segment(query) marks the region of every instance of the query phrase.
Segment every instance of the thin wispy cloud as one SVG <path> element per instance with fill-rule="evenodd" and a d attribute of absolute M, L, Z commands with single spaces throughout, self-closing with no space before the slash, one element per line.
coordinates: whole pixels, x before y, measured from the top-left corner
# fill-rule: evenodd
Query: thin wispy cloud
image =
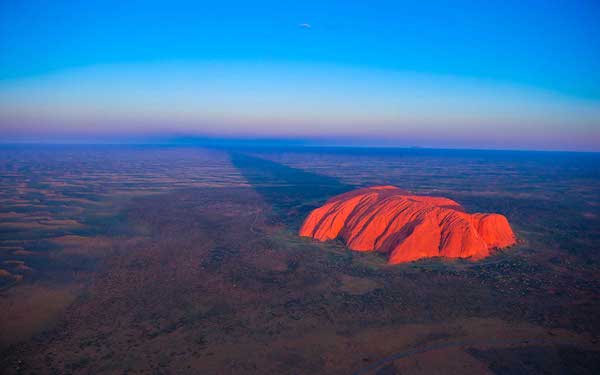
<path fill-rule="evenodd" d="M 310 29 L 312 28 L 311 24 L 305 23 L 301 23 L 300 25 L 299 23 L 299 27 L 306 29 Z"/>

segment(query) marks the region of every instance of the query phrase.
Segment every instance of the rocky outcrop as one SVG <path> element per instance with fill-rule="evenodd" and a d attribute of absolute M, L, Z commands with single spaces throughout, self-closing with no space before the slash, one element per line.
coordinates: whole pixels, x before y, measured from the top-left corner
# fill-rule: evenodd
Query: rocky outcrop
<path fill-rule="evenodd" d="M 300 231 L 300 235 L 323 241 L 339 238 L 343 239 L 349 248 L 356 251 L 377 251 L 388 255 L 388 264 L 394 264 L 412 261 L 423 258 L 434 257 L 463 258 L 480 259 L 489 255 L 492 249 L 510 246 L 516 242 L 515 236 L 505 216 L 498 214 L 466 213 L 458 203 L 448 198 L 413 195 L 394 186 L 377 186 L 349 192 L 332 198 L 324 205 L 314 210 L 306 219 Z"/>

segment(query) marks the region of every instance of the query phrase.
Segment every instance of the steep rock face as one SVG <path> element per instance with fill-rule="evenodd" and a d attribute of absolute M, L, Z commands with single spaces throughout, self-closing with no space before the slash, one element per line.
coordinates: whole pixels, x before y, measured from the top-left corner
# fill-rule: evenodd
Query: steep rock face
<path fill-rule="evenodd" d="M 377 186 L 349 192 L 334 197 L 321 207 L 314 210 L 306 219 L 300 231 L 300 235 L 323 241 L 342 238 L 350 249 L 358 251 L 378 251 L 389 255 L 388 264 L 395 264 L 430 257 L 470 258 L 479 259 L 490 255 L 490 249 L 508 247 L 516 242 L 515 236 L 507 220 L 503 215 L 478 213 L 468 215 L 456 201 L 441 197 L 417 196 L 393 186 Z"/>

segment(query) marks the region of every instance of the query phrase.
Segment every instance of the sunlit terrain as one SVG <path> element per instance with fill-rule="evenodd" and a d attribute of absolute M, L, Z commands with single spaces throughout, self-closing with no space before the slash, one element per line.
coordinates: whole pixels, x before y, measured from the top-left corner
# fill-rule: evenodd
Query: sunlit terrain
<path fill-rule="evenodd" d="M 495 373 L 499 374 L 570 373 L 595 373 L 600 364 L 597 334 L 599 330 L 600 162 L 597 154 L 476 151 L 441 151 L 422 149 L 352 149 L 304 148 L 271 149 L 134 146 L 2 146 L 1 153 L 0 260 L 0 344 L 2 369 L 13 374 L 75 373 L 253 373 L 294 374 Z M 305 216 L 332 196 L 358 187 L 391 184 L 418 194 L 447 196 L 471 211 L 496 212 L 508 216 L 519 244 L 480 260 L 428 259 L 391 266 L 380 254 L 352 252 L 340 241 L 319 243 L 296 235 Z"/>

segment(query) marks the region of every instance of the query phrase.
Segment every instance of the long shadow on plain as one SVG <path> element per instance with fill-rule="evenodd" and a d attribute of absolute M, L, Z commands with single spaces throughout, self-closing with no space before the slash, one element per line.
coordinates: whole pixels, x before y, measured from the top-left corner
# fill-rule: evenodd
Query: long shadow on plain
<path fill-rule="evenodd" d="M 353 186 L 344 184 L 331 177 L 316 174 L 293 168 L 268 160 L 256 157 L 240 152 L 232 151 L 230 154 L 232 163 L 272 208 L 277 218 L 282 221 L 293 229 L 298 229 L 306 216 L 313 209 L 317 207 L 333 196 L 353 189 Z"/>

